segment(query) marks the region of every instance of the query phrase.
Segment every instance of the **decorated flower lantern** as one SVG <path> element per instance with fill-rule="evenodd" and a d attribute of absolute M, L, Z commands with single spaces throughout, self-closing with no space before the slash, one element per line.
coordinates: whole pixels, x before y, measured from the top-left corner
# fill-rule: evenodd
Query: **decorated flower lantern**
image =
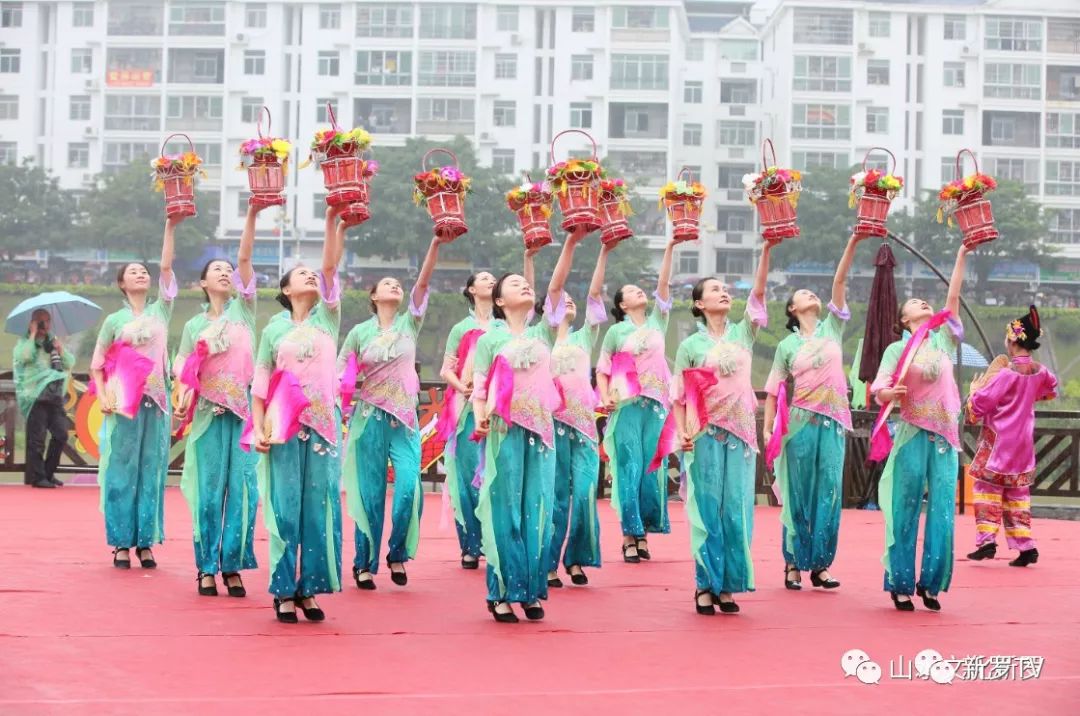
<path fill-rule="evenodd" d="M 549 185 L 545 182 L 532 182 L 530 177 L 526 173 L 526 182 L 508 192 L 506 196 L 507 205 L 517 216 L 522 230 L 524 245 L 529 249 L 542 247 L 552 242 L 550 219 L 552 212 L 553 196 Z"/>
<path fill-rule="evenodd" d="M 801 188 L 801 173 L 796 170 L 776 167 L 776 155 L 771 139 L 766 139 L 763 144 L 763 171 L 759 174 L 746 174 L 743 179 L 748 198 L 757 210 L 762 227 L 762 237 L 766 242 L 779 243 L 785 239 L 799 236 L 796 208 Z M 772 164 L 767 160 L 766 149 L 772 154 Z"/>
<path fill-rule="evenodd" d="M 665 208 L 673 229 L 673 237 L 676 242 L 697 240 L 699 236 L 699 226 L 702 206 L 706 193 L 703 185 L 693 180 L 692 174 L 687 167 L 683 167 L 674 181 L 669 182 L 660 189 L 660 203 Z"/>
<path fill-rule="evenodd" d="M 547 173 L 547 178 L 558 200 L 563 217 L 562 228 L 568 232 L 582 227 L 589 233 L 602 227 L 599 206 L 599 183 L 603 172 L 596 156 L 596 144 L 591 135 L 581 130 L 573 129 L 562 131 L 553 138 L 551 146 L 551 164 Z M 568 133 L 578 133 L 584 135 L 593 144 L 592 156 L 588 159 L 571 158 L 563 162 L 555 162 L 555 144 L 559 138 Z"/>
<path fill-rule="evenodd" d="M 355 226 L 370 218 L 368 190 L 368 183 L 378 170 L 378 162 L 364 159 L 363 154 L 371 145 L 372 139 L 370 134 L 362 128 L 358 127 L 346 132 L 337 124 L 331 103 L 326 103 L 331 129 L 317 131 L 311 144 L 311 159 L 322 169 L 324 185 L 327 190 L 326 202 L 330 207 L 347 206 L 340 218 L 348 226 Z"/>
<path fill-rule="evenodd" d="M 426 207 L 434 223 L 435 235 L 445 241 L 450 241 L 469 231 L 464 216 L 465 196 L 469 190 L 471 179 L 463 174 L 458 167 L 457 156 L 451 151 L 444 148 L 435 148 L 428 151 L 422 159 L 422 172 L 414 176 L 414 201 L 418 204 Z M 427 162 L 431 155 L 437 153 L 447 154 L 453 162 L 449 165 L 427 170 Z"/>
<path fill-rule="evenodd" d="M 288 159 L 292 149 L 291 143 L 287 139 L 264 136 L 262 132 L 262 113 L 266 116 L 268 134 L 271 127 L 271 117 L 269 109 L 264 106 L 257 125 L 258 137 L 248 140 L 242 144 L 240 150 L 242 165 L 247 171 L 250 192 L 249 205 L 259 208 L 285 204 L 285 198 L 282 193 L 284 189 L 284 176 L 288 166 Z"/>
<path fill-rule="evenodd" d="M 969 149 L 963 149 L 958 154 L 956 160 L 956 179 L 943 187 L 939 195 L 941 203 L 937 216 L 939 223 L 947 218 L 950 227 L 954 216 L 962 232 L 964 245 L 971 249 L 981 244 L 996 239 L 999 235 L 994 222 L 991 204 L 984 196 L 996 188 L 997 184 L 993 177 L 980 173 L 975 155 Z M 975 166 L 974 174 L 963 177 L 963 156 L 965 152 L 970 155 Z"/>
<path fill-rule="evenodd" d="M 620 178 L 601 178 L 599 192 L 599 209 L 602 222 L 601 235 L 601 242 L 605 245 L 612 246 L 634 235 L 627 219 L 633 213 L 629 201 L 629 189 L 625 181 Z"/>
<path fill-rule="evenodd" d="M 152 162 L 155 173 L 155 189 L 165 193 L 165 213 L 168 218 L 197 216 L 194 200 L 194 183 L 196 172 L 205 176 L 200 169 L 203 160 L 195 153 L 193 144 L 187 134 L 171 134 L 164 140 L 159 157 Z M 182 137 L 189 144 L 189 150 L 183 153 L 167 154 L 166 148 L 170 140 L 175 137 Z"/>
<path fill-rule="evenodd" d="M 886 237 L 886 219 L 892 201 L 903 187 L 903 178 L 895 175 L 896 163 L 895 156 L 888 150 L 882 147 L 873 147 L 864 155 L 863 170 L 851 177 L 851 191 L 848 205 L 857 208 L 857 222 L 854 230 L 856 234 L 867 236 Z M 871 153 L 878 149 L 885 152 L 891 159 L 891 169 L 886 173 L 873 169 L 867 169 L 867 162 Z"/>

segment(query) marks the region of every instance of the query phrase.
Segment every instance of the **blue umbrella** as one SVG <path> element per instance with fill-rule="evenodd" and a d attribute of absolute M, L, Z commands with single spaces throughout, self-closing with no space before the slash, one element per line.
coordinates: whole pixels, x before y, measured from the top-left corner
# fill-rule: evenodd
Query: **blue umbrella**
<path fill-rule="evenodd" d="M 53 333 L 59 336 L 68 336 L 94 327 L 102 310 L 99 306 L 85 298 L 63 291 L 43 293 L 23 301 L 10 312 L 6 319 L 5 330 L 10 333 L 22 336 L 27 335 L 33 313 L 38 310 L 47 310 L 51 316 Z"/>
<path fill-rule="evenodd" d="M 978 349 L 968 343 L 961 343 L 960 362 L 964 367 L 973 368 L 989 368 L 989 361 L 980 353 Z"/>
<path fill-rule="evenodd" d="M 737 290 L 748 290 L 752 288 L 752 284 L 745 280 L 741 279 L 735 283 L 734 288 Z"/>

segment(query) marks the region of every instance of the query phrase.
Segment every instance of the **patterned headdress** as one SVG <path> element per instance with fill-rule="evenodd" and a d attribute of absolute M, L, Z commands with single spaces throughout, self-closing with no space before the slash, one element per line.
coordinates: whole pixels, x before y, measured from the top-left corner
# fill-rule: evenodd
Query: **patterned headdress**
<path fill-rule="evenodd" d="M 1042 334 L 1041 321 L 1036 307 L 1031 305 L 1027 314 L 1010 322 L 1006 329 L 1006 339 L 1010 342 L 1014 342 L 1026 347 L 1033 348 L 1037 347 L 1037 340 Z"/>

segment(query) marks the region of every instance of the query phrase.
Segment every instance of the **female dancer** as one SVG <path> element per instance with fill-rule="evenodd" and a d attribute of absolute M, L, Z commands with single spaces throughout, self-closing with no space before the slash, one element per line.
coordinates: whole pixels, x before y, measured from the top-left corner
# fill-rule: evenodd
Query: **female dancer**
<path fill-rule="evenodd" d="M 444 466 L 446 470 L 444 489 L 452 505 L 461 554 L 461 566 L 465 569 L 478 569 L 481 552 L 481 528 L 475 512 L 479 491 L 473 484 L 480 457 L 478 444 L 470 440 L 476 426 L 471 404 L 473 385 L 473 364 L 477 339 L 492 325 L 492 291 L 497 280 L 491 273 L 483 271 L 469 276 L 462 293 L 470 306 L 469 316 L 454 325 L 448 337 L 440 375 L 448 385 L 444 398 L 444 410 L 440 413 L 438 425 L 439 437 L 446 441 Z"/>
<path fill-rule="evenodd" d="M 338 367 L 343 374 L 342 411 L 349 411 L 347 403 L 358 376 L 360 383 L 358 399 L 351 418 L 344 468 L 348 515 L 356 522 L 353 576 L 358 589 L 376 589 L 373 575 L 377 573 L 382 536 L 387 486 L 387 461 L 393 464 L 395 476 L 387 561 L 393 583 L 403 586 L 408 582 L 404 563 L 416 555 L 423 501 L 420 483 L 420 437 L 416 408 L 420 385 L 416 367 L 416 342 L 427 306 L 430 279 L 437 260 L 440 240 L 437 236 L 431 242 L 409 298 L 408 312 L 397 314 L 404 295 L 400 281 L 391 277 L 382 278 L 369 290 L 373 316 L 350 331 L 339 354 Z"/>
<path fill-rule="evenodd" d="M 766 387 L 767 396 L 764 423 L 765 443 L 771 443 L 778 403 L 778 393 L 790 375 L 794 380 L 794 397 L 785 434 L 778 437 L 782 442 L 774 470 L 781 495 L 782 550 L 785 560 L 785 587 L 794 590 L 801 589 L 801 570 L 809 570 L 813 586 L 831 589 L 841 586 L 827 571 L 835 556 L 839 530 L 846 431 L 852 428 L 843 363 L 842 342 L 844 324 L 850 317 L 846 302 L 846 280 L 861 236 L 852 235 L 838 264 L 825 319 L 820 321 L 821 301 L 811 290 L 796 290 L 786 305 L 788 336 L 780 340 Z"/>
<path fill-rule="evenodd" d="M 740 611 L 732 594 L 754 590 L 753 568 L 750 555 L 754 503 L 757 442 L 755 414 L 757 403 L 750 379 L 753 344 L 759 329 L 767 326 L 768 317 L 764 301 L 771 245 L 765 242 L 743 319 L 736 324 L 728 319 L 732 299 L 727 287 L 717 278 L 700 279 L 692 291 L 692 315 L 701 321 L 698 331 L 683 341 L 678 348 L 672 385 L 673 411 L 683 453 L 683 468 L 687 476 L 686 508 L 691 531 L 691 550 L 695 563 L 696 588 L 694 599 L 697 614 L 714 615 L 716 604 L 724 614 Z"/>
<path fill-rule="evenodd" d="M 552 372 L 563 402 L 562 407 L 554 413 L 556 458 L 555 497 L 553 508 L 553 533 L 547 553 L 547 578 L 549 587 L 563 587 L 556 571 L 561 557 L 574 585 L 584 585 L 589 582 L 582 567 L 600 567 L 599 530 L 596 496 L 599 471 L 598 439 L 595 414 L 597 399 L 591 380 L 591 354 L 601 325 L 607 318 L 601 296 L 608 252 L 613 248 L 602 244 L 589 289 L 584 327 L 571 330 L 576 314 L 576 304 L 564 293 L 566 309 L 562 320 L 553 312 L 547 314 L 549 325 L 556 333 L 555 344 L 551 351 Z"/>
<path fill-rule="evenodd" d="M 665 470 L 647 471 L 648 464 L 658 442 L 669 406 L 669 385 L 670 373 L 665 355 L 665 337 L 672 304 L 669 289 L 674 240 L 666 246 L 659 274 L 653 310 L 647 314 L 648 300 L 644 291 L 636 285 L 625 285 L 614 294 L 612 312 L 616 323 L 607 330 L 596 368 L 597 387 L 602 402 L 610 413 L 603 441 L 612 477 L 612 507 L 620 516 L 623 539 L 622 551 L 624 560 L 632 563 L 651 559 L 645 533 L 666 533 L 670 531 L 667 509 L 667 475 Z M 613 370 L 613 365 L 632 367 L 640 385 L 640 394 L 623 394 L 621 369 Z"/>
<path fill-rule="evenodd" d="M 193 409 L 192 426 L 187 438 L 181 488 L 192 514 L 195 559 L 199 595 L 217 596 L 215 576 L 220 568 L 223 581 L 230 597 L 247 596 L 239 571 L 256 567 L 253 540 L 258 499 L 255 456 L 240 448 L 240 438 L 250 414 L 249 390 L 254 374 L 256 288 L 252 256 L 258 208 L 250 206 L 238 250 L 237 268 L 224 258 L 208 261 L 200 275 L 200 284 L 207 299 L 206 309 L 186 323 L 174 365 L 175 375 L 183 392 L 175 415 L 184 423 Z"/>
<path fill-rule="evenodd" d="M 113 546 L 113 563 L 116 568 L 130 569 L 130 549 L 134 547 L 142 568 L 157 567 L 150 545 L 163 542 L 164 490 L 167 475 L 171 413 L 166 362 L 167 334 L 177 288 L 172 268 L 175 228 L 184 217 L 176 217 L 166 220 L 161 253 L 158 301 L 147 302 L 151 275 L 145 263 L 133 262 L 120 267 L 116 281 L 125 298 L 124 307 L 104 318 L 90 367 L 103 418 L 98 476 L 108 544 Z"/>
<path fill-rule="evenodd" d="M 553 414 L 559 403 L 550 368 L 551 330 L 542 323 L 529 329 L 527 323 L 536 298 L 532 288 L 521 275 L 507 274 L 493 288 L 494 314 L 505 321 L 493 326 L 478 341 L 474 365 L 475 381 L 472 397 L 477 436 L 482 438 L 482 481 L 476 514 L 481 524 L 483 552 L 487 561 L 488 606 L 497 622 L 518 622 L 510 603 L 522 603 L 527 619 L 539 620 L 545 616 L 539 600 L 547 597 L 546 550 L 551 538 L 555 469 Z M 548 310 L 561 317 L 566 308 L 563 291 L 576 245 L 585 234 L 579 231 L 568 236 L 548 287 Z"/>
<path fill-rule="evenodd" d="M 1033 440 L 1035 401 L 1055 399 L 1057 392 L 1057 378 L 1044 366 L 1032 361 L 1031 352 L 1039 348 L 1038 340 L 1042 333 L 1040 317 L 1035 306 L 1030 306 L 1028 314 L 1009 323 L 1006 329 L 1005 345 L 1007 354 L 996 359 L 987 374 L 973 383 L 968 405 L 969 419 L 983 423 L 970 473 L 975 480 L 973 489 L 976 519 L 976 550 L 967 557 L 973 560 L 992 559 L 996 554 L 996 535 L 1003 520 L 1008 546 L 1019 551 L 1018 557 L 1010 562 L 1011 566 L 1023 567 L 1037 562 L 1039 554 L 1031 534 L 1030 489 L 1034 476 L 1035 460 Z"/>
<path fill-rule="evenodd" d="M 289 270 L 281 279 L 278 300 L 288 311 L 273 318 L 263 331 L 258 348 L 252 392 L 252 441 L 262 455 L 258 467 L 260 493 L 264 496 L 264 518 L 270 537 L 270 591 L 274 596 L 274 608 L 279 622 L 297 623 L 297 606 L 309 621 L 322 621 L 325 617 L 313 595 L 340 591 L 341 521 L 339 487 L 341 460 L 338 454 L 342 421 L 337 409 L 336 348 L 340 323 L 340 289 L 337 272 L 344 246 L 345 226 L 337 221 L 342 208 L 332 207 L 326 209 L 325 236 L 321 273 L 301 265 Z M 268 408 L 295 403 L 299 398 L 306 406 L 299 415 L 299 431 L 287 437 L 284 425 L 265 426 Z M 303 397 L 295 396 L 288 386 L 302 386 Z"/>
<path fill-rule="evenodd" d="M 871 391 L 880 405 L 898 404 L 900 415 L 879 487 L 880 504 L 885 521 L 886 538 L 884 586 L 899 611 L 914 611 L 911 595 L 917 593 L 927 608 L 936 611 L 941 608 L 937 595 L 950 587 L 953 559 L 953 529 L 960 443 L 958 427 L 961 406 L 951 358 L 964 335 L 958 312 L 967 248 L 960 246 L 949 285 L 944 311 L 935 315 L 929 303 L 915 298 L 903 303 L 898 316 L 899 328 L 912 334 L 909 339 L 895 342 L 886 349 Z M 923 493 L 928 494 L 921 574 L 916 583 L 914 558 Z M 877 442 L 888 443 L 888 431 L 880 416 L 872 437 L 872 456 Z"/>

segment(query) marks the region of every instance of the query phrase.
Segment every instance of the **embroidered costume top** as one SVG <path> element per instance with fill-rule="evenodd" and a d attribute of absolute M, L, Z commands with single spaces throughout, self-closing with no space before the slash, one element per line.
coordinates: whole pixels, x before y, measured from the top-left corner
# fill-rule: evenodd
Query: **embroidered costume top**
<path fill-rule="evenodd" d="M 771 395 L 776 395 L 780 385 L 791 375 L 794 379 L 794 406 L 835 420 L 850 431 L 852 427 L 847 390 L 847 383 L 843 368 L 842 341 L 844 323 L 851 318 L 847 307 L 840 309 L 830 302 L 826 317 L 818 322 L 813 335 L 807 338 L 797 331 L 785 337 L 779 342 L 765 389 Z"/>
<path fill-rule="evenodd" d="M 249 387 L 254 377 L 256 283 L 254 274 L 245 286 L 238 273 L 233 272 L 232 281 L 238 293 L 237 297 L 228 300 L 220 316 L 212 319 L 205 311 L 196 315 L 185 324 L 174 367 L 177 378 L 181 374 L 185 361 L 194 352 L 199 341 L 205 341 L 209 351 L 199 370 L 199 397 L 228 410 L 245 421 L 250 415 Z"/>
<path fill-rule="evenodd" d="M 411 292 L 407 311 L 397 316 L 389 328 L 380 329 L 377 314 L 357 325 L 347 335 L 338 358 L 338 372 L 343 371 L 351 355 L 355 355 L 359 368 L 358 410 L 360 402 L 380 408 L 412 429 L 418 428 L 416 408 L 420 385 L 416 367 L 416 340 L 422 325 L 428 302 L 428 292 L 417 295 L 415 288 Z"/>
<path fill-rule="evenodd" d="M 464 365 L 459 365 L 457 353 L 463 337 L 473 330 L 486 331 L 500 319 L 490 318 L 486 324 L 482 325 L 477 319 L 474 311 L 470 309 L 469 315 L 453 326 L 448 336 L 445 348 L 442 370 L 451 370 L 461 381 L 468 382 L 472 377 L 472 364 L 475 354 L 475 343 L 469 352 Z"/>
<path fill-rule="evenodd" d="M 1035 423 L 1034 402 L 1056 398 L 1058 382 L 1056 376 L 1044 366 L 1032 362 L 1029 356 L 1016 356 L 1008 367 L 1001 370 L 969 397 L 972 413 L 982 421 L 985 427 L 993 431 L 998 436 L 986 465 L 987 469 L 997 474 L 1012 475 L 1028 472 L 1035 469 L 1035 457 L 1032 437 Z"/>
<path fill-rule="evenodd" d="M 961 322 L 952 315 L 943 326 L 932 331 L 916 352 L 903 383 L 907 388 L 907 394 L 900 406 L 900 417 L 903 421 L 943 437 L 957 450 L 961 449 L 958 427 L 961 406 L 958 388 L 954 377 L 952 357 L 963 338 L 964 332 Z M 905 333 L 905 338 L 888 346 L 883 354 L 878 373 L 871 387 L 872 393 L 876 395 L 880 390 L 892 387 L 892 379 L 907 340 Z"/>
<path fill-rule="evenodd" d="M 141 313 L 136 317 L 126 299 L 122 308 L 106 317 L 100 330 L 91 363 L 91 370 L 103 370 L 106 352 L 115 341 L 128 342 L 136 351 L 153 360 L 154 368 L 146 380 L 144 395 L 149 398 L 164 411 L 168 412 L 169 406 L 166 386 L 167 364 L 167 332 L 178 290 L 174 275 L 168 283 L 159 282 L 159 299 L 147 303 Z"/>
<path fill-rule="evenodd" d="M 591 360 L 592 350 L 599 332 L 599 327 L 606 319 L 606 311 L 603 302 L 590 296 L 587 301 L 585 325 L 569 332 L 565 339 L 556 342 L 551 352 L 552 373 L 561 393 L 563 404 L 554 414 L 554 419 L 577 430 L 594 441 L 598 440 L 595 412 L 598 402 L 591 378 Z M 557 331 L 565 314 L 565 301 L 561 301 L 562 312 L 545 307 L 545 314 L 553 331 Z"/>
<path fill-rule="evenodd" d="M 13 376 L 18 407 L 24 418 L 28 417 L 33 406 L 46 386 L 57 381 L 62 381 L 62 394 L 67 394 L 70 377 L 70 371 L 75 362 L 75 356 L 65 347 L 61 353 L 63 371 L 52 370 L 50 353 L 44 350 L 40 341 L 31 336 L 26 336 L 18 339 L 13 352 Z"/>
<path fill-rule="evenodd" d="M 293 321 L 289 312 L 283 312 L 272 318 L 263 330 L 257 354 L 252 395 L 265 400 L 271 376 L 276 368 L 295 375 L 311 405 L 301 413 L 300 423 L 312 429 L 330 444 L 336 444 L 337 436 L 336 406 L 338 381 L 336 377 L 336 348 L 340 326 L 340 302 L 341 290 L 336 271 L 328 287 L 321 271 L 319 277 L 320 300 L 303 321 Z"/>
<path fill-rule="evenodd" d="M 697 332 L 686 338 L 678 348 L 675 361 L 675 373 L 672 379 L 671 396 L 673 402 L 684 404 L 687 398 L 682 372 L 689 368 L 709 368 L 716 372 L 717 382 L 706 389 L 705 402 L 709 424 L 730 432 L 744 442 L 753 450 L 757 451 L 756 415 L 757 401 L 751 382 L 752 347 L 759 329 L 767 326 L 768 316 L 764 304 L 751 293 L 742 321 L 736 322 L 728 321 L 723 336 L 719 338 L 711 336 L 704 324 L 699 324 Z"/>
<path fill-rule="evenodd" d="M 639 327 L 627 316 L 609 328 L 604 338 L 596 368 L 598 373 L 610 376 L 612 368 L 612 354 L 624 350 L 634 356 L 636 369 L 641 389 L 641 395 L 655 400 L 665 407 L 669 407 L 669 388 L 671 376 L 665 355 L 665 341 L 672 301 L 665 301 L 654 293 L 655 304 L 643 324 Z"/>

